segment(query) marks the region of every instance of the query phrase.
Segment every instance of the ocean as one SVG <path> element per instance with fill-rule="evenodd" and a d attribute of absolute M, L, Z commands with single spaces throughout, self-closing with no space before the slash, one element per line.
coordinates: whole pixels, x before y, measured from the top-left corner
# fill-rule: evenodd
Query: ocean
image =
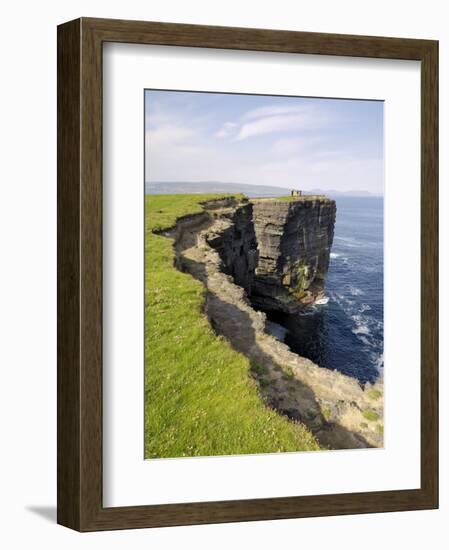
<path fill-rule="evenodd" d="M 322 367 L 336 370 L 356 378 L 362 383 L 374 382 L 383 372 L 383 198 L 373 198 L 338 197 L 336 201 L 337 210 L 334 239 L 325 290 L 329 300 L 326 305 L 315 305 L 297 315 L 269 314 L 271 327 L 270 331 L 281 339 L 295 352 L 310 359 Z"/>

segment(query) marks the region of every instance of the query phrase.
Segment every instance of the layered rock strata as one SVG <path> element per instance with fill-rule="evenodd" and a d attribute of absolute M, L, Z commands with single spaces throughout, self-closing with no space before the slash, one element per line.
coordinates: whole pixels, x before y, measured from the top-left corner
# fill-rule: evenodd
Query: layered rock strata
<path fill-rule="evenodd" d="M 325 198 L 298 197 L 295 201 L 265 200 L 261 199 L 253 201 L 253 213 L 254 227 L 258 248 L 258 262 L 251 291 L 252 302 L 262 309 L 292 312 L 319 299 L 324 297 L 324 286 L 329 264 L 329 257 L 333 239 L 336 210 L 335 201 Z"/>

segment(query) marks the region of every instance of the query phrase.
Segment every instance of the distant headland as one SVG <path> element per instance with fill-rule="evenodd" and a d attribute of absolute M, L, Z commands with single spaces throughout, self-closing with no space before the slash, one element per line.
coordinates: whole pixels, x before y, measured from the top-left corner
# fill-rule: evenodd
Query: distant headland
<path fill-rule="evenodd" d="M 261 185 L 255 185 L 231 182 L 209 181 L 195 182 L 183 181 L 169 182 L 155 181 L 155 182 L 145 182 L 145 194 L 181 194 L 212 193 L 242 193 L 251 198 L 258 197 L 276 197 L 282 195 L 290 195 L 292 188 Z M 381 196 L 373 194 L 364 190 L 358 190 L 340 191 L 333 189 L 326 189 L 304 189 L 304 194 L 326 195 L 333 198 L 346 196 L 351 197 L 373 197 L 381 198 Z"/>

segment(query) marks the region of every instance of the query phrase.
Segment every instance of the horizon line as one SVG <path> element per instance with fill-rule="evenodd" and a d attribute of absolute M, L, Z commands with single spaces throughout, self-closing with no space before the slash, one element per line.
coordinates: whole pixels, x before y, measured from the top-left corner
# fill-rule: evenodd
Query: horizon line
<path fill-rule="evenodd" d="M 201 180 L 197 181 L 193 180 L 156 180 L 152 181 L 144 181 L 145 186 L 149 185 L 162 184 L 214 184 L 233 185 L 237 186 L 240 185 L 252 187 L 260 187 L 275 188 L 287 190 L 295 190 L 299 188 L 286 185 L 265 184 L 251 183 L 236 182 L 217 180 Z M 333 188 L 316 187 L 314 188 L 300 188 L 298 189 L 305 192 L 318 191 L 331 192 L 347 194 L 358 192 L 362 192 L 374 197 L 384 197 L 384 193 L 375 193 L 369 190 L 361 189 L 340 190 Z"/>

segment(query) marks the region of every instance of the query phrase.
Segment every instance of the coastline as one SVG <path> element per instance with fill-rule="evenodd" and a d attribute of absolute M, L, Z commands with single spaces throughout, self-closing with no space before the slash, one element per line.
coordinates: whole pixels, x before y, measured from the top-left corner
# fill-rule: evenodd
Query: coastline
<path fill-rule="evenodd" d="M 173 238 L 176 257 L 176 267 L 202 282 L 205 289 L 205 312 L 216 333 L 226 338 L 233 348 L 247 357 L 251 364 L 251 372 L 259 387 L 260 394 L 265 404 L 288 418 L 302 422 L 309 428 L 322 446 L 335 449 L 377 447 L 383 447 L 383 379 L 362 386 L 356 379 L 338 372 L 320 367 L 311 361 L 292 352 L 289 347 L 269 334 L 266 327 L 266 315 L 251 306 L 244 289 L 236 284 L 231 276 L 225 274 L 220 256 L 207 242 L 211 234 L 220 234 L 227 230 L 232 222 L 231 209 L 239 208 L 238 203 L 224 205 L 213 201 L 203 205 L 203 212 L 179 219 L 171 232 L 165 235 Z"/>

